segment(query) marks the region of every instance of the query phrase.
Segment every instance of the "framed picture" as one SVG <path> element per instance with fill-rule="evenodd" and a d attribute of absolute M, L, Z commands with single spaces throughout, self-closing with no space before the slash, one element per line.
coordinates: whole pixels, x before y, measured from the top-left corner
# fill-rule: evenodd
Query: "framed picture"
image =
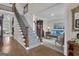
<path fill-rule="evenodd" d="M 77 8 L 72 9 L 72 31 L 79 31 L 79 6 L 75 7 Z"/>
<path fill-rule="evenodd" d="M 75 27 L 78 28 L 79 28 L 79 19 L 76 19 L 75 22 Z"/>

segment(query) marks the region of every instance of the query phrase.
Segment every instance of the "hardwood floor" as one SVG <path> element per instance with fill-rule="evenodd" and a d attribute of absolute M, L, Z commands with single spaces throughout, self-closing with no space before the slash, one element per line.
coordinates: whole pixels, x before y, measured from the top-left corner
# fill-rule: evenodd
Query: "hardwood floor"
<path fill-rule="evenodd" d="M 41 45 L 42 46 L 37 47 L 27 51 L 15 40 L 13 39 L 9 39 L 11 38 L 8 37 L 4 38 L 3 42 L 3 46 L 0 45 L 0 52 L 5 53 L 6 53 L 10 56 L 63 56 L 63 54 L 51 49 Z"/>

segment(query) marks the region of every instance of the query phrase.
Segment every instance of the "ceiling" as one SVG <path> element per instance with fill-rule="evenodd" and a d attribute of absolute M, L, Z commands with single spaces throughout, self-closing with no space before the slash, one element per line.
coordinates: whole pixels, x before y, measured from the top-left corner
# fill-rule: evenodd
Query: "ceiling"
<path fill-rule="evenodd" d="M 35 14 L 48 8 L 55 5 L 57 3 L 29 3 L 28 6 L 28 12 L 32 14 Z"/>
<path fill-rule="evenodd" d="M 37 16 L 41 18 L 43 18 L 43 20 L 53 20 L 64 19 L 65 13 L 65 4 L 59 3 L 32 3 L 30 4 L 29 4 L 28 8 L 28 12 L 31 14 L 35 14 Z M 52 14 L 52 15 L 51 16 L 51 14 Z"/>
<path fill-rule="evenodd" d="M 63 4 L 55 4 L 55 5 L 51 7 L 40 12 L 36 14 L 38 16 L 43 18 L 47 18 L 47 20 L 55 20 L 60 19 L 64 19 L 65 13 L 65 5 Z"/>
<path fill-rule="evenodd" d="M 50 7 L 55 5 L 57 3 L 28 3 L 28 12 L 30 14 L 36 14 L 49 8 Z M 24 7 L 27 3 L 17 3 L 16 6 L 20 14 L 23 14 L 23 11 Z"/>

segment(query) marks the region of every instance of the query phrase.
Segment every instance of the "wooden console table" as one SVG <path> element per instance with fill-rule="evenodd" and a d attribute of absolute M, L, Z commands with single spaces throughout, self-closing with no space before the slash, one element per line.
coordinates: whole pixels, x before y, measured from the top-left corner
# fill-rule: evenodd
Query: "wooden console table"
<path fill-rule="evenodd" d="M 68 55 L 71 56 L 79 56 L 79 44 L 75 43 L 75 41 L 68 41 Z"/>

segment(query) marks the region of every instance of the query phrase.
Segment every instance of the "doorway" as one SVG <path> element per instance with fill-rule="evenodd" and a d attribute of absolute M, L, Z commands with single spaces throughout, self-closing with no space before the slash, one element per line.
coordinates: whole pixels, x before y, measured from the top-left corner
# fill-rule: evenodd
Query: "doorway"
<path fill-rule="evenodd" d="M 44 37 L 44 33 L 43 26 L 43 20 L 37 20 L 36 23 L 36 31 L 37 35 L 40 40 L 41 43 L 42 41 L 42 37 Z"/>

